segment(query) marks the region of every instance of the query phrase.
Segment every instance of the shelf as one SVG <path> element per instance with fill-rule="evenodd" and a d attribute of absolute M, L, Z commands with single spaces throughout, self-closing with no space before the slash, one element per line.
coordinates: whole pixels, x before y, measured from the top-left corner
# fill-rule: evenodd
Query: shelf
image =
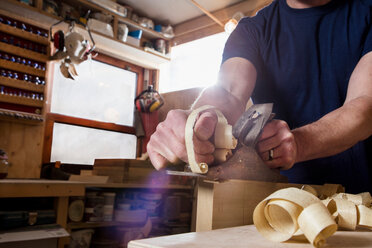
<path fill-rule="evenodd" d="M 85 196 L 85 190 L 83 186 L 79 184 L 67 181 L 53 180 L 43 180 L 35 179 L 37 180 L 13 179 L 2 179 L 0 182 L 0 197 L 8 198 L 13 197 L 49 197 L 72 196 Z"/>
<path fill-rule="evenodd" d="M 77 2 L 81 3 L 81 4 L 93 9 L 96 10 L 111 14 L 112 15 L 118 18 L 119 21 L 125 23 L 130 28 L 135 29 L 139 29 L 143 30 L 143 37 L 149 39 L 156 39 L 160 38 L 162 39 L 169 40 L 171 39 L 164 36 L 164 35 L 151 29 L 143 27 L 137 23 L 128 18 L 124 17 L 105 8 L 95 3 L 88 0 L 77 0 Z"/>
<path fill-rule="evenodd" d="M 44 92 L 44 85 L 37 85 L 33 83 L 28 82 L 23 80 L 14 79 L 0 76 L 0 85 L 16 88 L 20 89 L 27 90 L 35 92 L 42 93 Z"/>
<path fill-rule="evenodd" d="M 15 27 L 0 23 L 0 31 L 19 37 L 25 39 L 44 45 L 49 45 L 49 41 L 48 38 L 43 37 L 36 34 L 31 33 Z"/>
<path fill-rule="evenodd" d="M 7 44 L 8 43 L 1 42 L 0 45 L 0 50 L 4 52 L 6 52 L 23 57 L 35 60 L 40 62 L 44 62 L 44 63 L 48 61 L 48 56 L 43 54 L 32 51 L 22 48 Z"/>
<path fill-rule="evenodd" d="M 112 221 L 110 222 L 75 222 L 77 223 L 72 222 L 67 224 L 67 228 L 70 229 L 78 229 L 89 228 L 106 227 L 110 227 L 123 225 L 123 224 L 118 222 Z"/>
<path fill-rule="evenodd" d="M 84 184 L 86 188 L 87 187 L 107 188 L 132 188 L 151 189 L 192 189 L 192 186 L 190 185 L 150 185 L 138 183 L 108 183 L 104 184 L 90 183 L 85 183 L 85 182 L 81 184 Z"/>
<path fill-rule="evenodd" d="M 24 112 L 5 109 L 0 108 L 0 119 L 8 121 L 14 121 L 26 124 L 40 124 L 43 120 L 43 119 L 42 115 L 40 115 Z"/>
<path fill-rule="evenodd" d="M 16 71 L 25 73 L 30 74 L 41 77 L 45 77 L 45 71 L 38 69 L 32 68 L 34 67 L 22 65 L 17 63 L 8 61 L 3 59 L 0 59 L 0 67 Z"/>
<path fill-rule="evenodd" d="M 159 69 L 160 64 L 166 63 L 170 61 L 170 57 L 160 54 L 155 54 L 150 51 L 145 51 L 144 48 L 135 46 L 121 41 L 115 38 L 106 36 L 92 30 L 92 35 L 96 44 L 96 51 L 113 57 L 119 59 L 150 69 Z M 55 20 L 47 22 L 55 23 L 62 18 L 50 14 L 35 7 L 20 3 L 15 0 L 4 0 L 12 5 L 24 7 L 23 11 L 27 14 L 32 15 L 34 12 L 39 13 L 40 20 L 45 20 L 51 17 Z M 23 49 L 21 53 L 16 53 L 11 50 L 14 46 L 4 43 L 0 43 L 0 50 L 36 60 L 38 61 L 45 62 L 48 60 L 48 56 Z M 84 2 L 87 6 L 97 10 L 101 10 L 108 14 L 109 11 L 95 4 L 89 2 L 85 0 Z M 75 26 L 84 37 L 89 37 L 87 31 L 79 25 Z M 167 39 L 160 34 L 150 29 L 149 33 L 154 34 L 154 38 L 160 38 Z M 16 15 L 25 15 L 19 11 L 14 13 Z M 37 25 L 38 21 L 34 21 L 33 25 Z M 31 53 L 27 53 L 29 57 L 25 55 L 24 51 Z M 122 20 L 127 18 L 118 16 Z M 145 30 L 144 32 L 144 37 L 147 37 Z M 75 0 L 71 2 L 76 4 Z M 12 18 L 17 19 L 14 15 Z M 55 28 L 61 28 L 59 26 Z M 141 27 L 141 29 L 145 29 Z"/>
<path fill-rule="evenodd" d="M 43 107 L 44 102 L 40 100 L 37 100 L 24 97 L 15 96 L 3 94 L 0 94 L 0 102 L 3 102 L 15 104 L 28 106 L 35 107 Z"/>

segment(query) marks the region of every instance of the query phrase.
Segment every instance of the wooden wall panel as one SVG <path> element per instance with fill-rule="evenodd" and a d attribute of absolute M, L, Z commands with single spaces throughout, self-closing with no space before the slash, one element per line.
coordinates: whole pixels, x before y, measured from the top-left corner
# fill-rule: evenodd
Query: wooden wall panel
<path fill-rule="evenodd" d="M 5 150 L 8 155 L 10 165 L 8 173 L 8 178 L 39 178 L 41 165 L 43 134 L 43 124 L 35 125 L 30 125 L 9 121 L 0 121 L 0 148 Z"/>
<path fill-rule="evenodd" d="M 204 88 L 200 87 L 196 88 L 194 88 L 183 90 L 165 93 L 161 94 L 165 101 L 164 105 L 160 108 L 159 113 L 159 121 L 163 121 L 166 117 L 167 113 L 172 109 L 189 109 L 191 105 L 196 99 Z"/>

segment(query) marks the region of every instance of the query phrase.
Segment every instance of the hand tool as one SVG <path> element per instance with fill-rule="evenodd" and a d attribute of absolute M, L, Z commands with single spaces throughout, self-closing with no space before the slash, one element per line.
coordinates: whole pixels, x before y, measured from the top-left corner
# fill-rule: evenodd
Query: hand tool
<path fill-rule="evenodd" d="M 240 142 L 232 157 L 225 162 L 215 166 L 211 166 L 206 174 L 200 174 L 191 172 L 190 168 L 187 164 L 182 171 L 171 170 L 167 170 L 167 174 L 171 175 L 188 176 L 200 177 L 212 180 L 242 179 L 249 180 L 272 181 L 279 181 L 286 182 L 286 178 L 280 175 L 278 170 L 274 170 L 267 167 L 255 151 L 255 146 L 263 129 L 267 122 L 271 120 L 274 116 L 272 112 L 273 104 L 271 103 L 253 105 L 246 111 L 240 117 L 233 127 L 233 135 Z"/>

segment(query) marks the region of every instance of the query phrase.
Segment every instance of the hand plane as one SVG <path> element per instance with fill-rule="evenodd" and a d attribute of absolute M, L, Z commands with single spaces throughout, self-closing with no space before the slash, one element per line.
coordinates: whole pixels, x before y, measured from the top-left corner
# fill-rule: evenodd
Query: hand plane
<path fill-rule="evenodd" d="M 215 166 L 211 166 L 206 174 L 200 174 L 191 172 L 189 167 L 186 165 L 183 171 L 167 170 L 167 174 L 171 175 L 190 176 L 202 177 L 211 180 L 219 180 L 236 179 L 285 182 L 287 181 L 285 177 L 280 175 L 278 170 L 274 170 L 267 167 L 255 151 L 255 147 L 263 128 L 274 116 L 272 112 L 273 105 L 271 102 L 266 104 L 260 104 L 252 105 L 249 109 L 244 112 L 234 125 L 232 129 L 233 136 L 238 140 L 239 144 L 232 156 L 227 161 Z"/>

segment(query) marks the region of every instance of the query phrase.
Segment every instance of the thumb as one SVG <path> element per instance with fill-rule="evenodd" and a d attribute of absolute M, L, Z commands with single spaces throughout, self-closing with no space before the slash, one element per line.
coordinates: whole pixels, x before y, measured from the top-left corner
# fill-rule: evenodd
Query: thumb
<path fill-rule="evenodd" d="M 201 114 L 196 123 L 194 129 L 195 134 L 200 141 L 205 141 L 209 139 L 213 136 L 217 122 L 217 117 L 215 113 L 207 112 L 205 112 Z"/>

